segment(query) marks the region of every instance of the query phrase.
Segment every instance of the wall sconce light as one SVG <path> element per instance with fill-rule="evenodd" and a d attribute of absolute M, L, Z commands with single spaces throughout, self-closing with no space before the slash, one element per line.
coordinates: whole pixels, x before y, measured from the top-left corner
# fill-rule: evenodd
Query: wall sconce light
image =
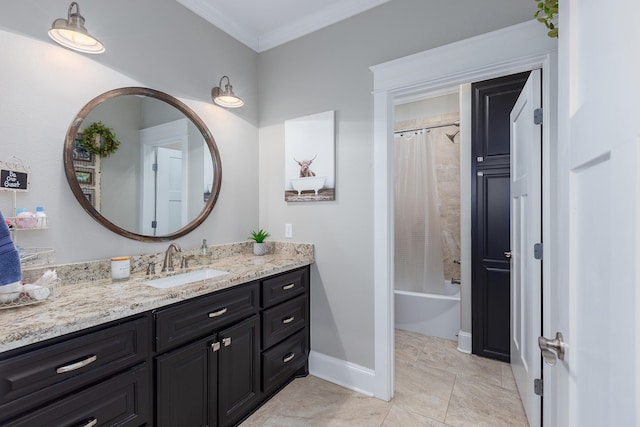
<path fill-rule="evenodd" d="M 92 54 L 99 54 L 105 51 L 103 44 L 94 37 L 90 35 L 84 25 L 85 21 L 84 17 L 80 14 L 79 7 L 76 2 L 72 2 L 68 9 L 68 15 L 67 19 L 62 18 L 54 20 L 51 28 L 47 34 L 55 41 L 63 46 L 80 52 Z M 76 9 L 75 13 L 71 13 L 74 5 Z"/>
<path fill-rule="evenodd" d="M 240 107 L 244 105 L 244 101 L 238 97 L 233 93 L 232 88 L 228 76 L 223 76 L 220 80 L 219 86 L 213 88 L 211 92 L 211 96 L 214 103 L 223 107 L 232 108 L 236 108 Z M 222 90 L 222 82 L 225 78 L 227 82 L 224 87 L 224 90 Z"/>

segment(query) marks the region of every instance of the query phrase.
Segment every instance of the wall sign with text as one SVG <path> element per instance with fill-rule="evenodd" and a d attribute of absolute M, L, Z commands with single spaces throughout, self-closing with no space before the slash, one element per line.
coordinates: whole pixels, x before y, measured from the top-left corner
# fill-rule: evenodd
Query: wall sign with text
<path fill-rule="evenodd" d="M 0 189 L 22 191 L 28 191 L 28 173 L 10 170 L 0 169 Z"/>

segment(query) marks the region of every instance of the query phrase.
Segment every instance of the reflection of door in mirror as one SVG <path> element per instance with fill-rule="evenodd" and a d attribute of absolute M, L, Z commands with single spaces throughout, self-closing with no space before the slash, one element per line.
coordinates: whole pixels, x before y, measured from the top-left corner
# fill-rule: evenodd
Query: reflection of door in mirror
<path fill-rule="evenodd" d="M 144 194 L 142 199 L 143 207 L 143 213 L 152 214 L 151 218 L 143 218 L 143 233 L 151 235 L 165 235 L 180 228 L 182 219 L 182 192 L 181 183 L 184 181 L 182 177 L 182 150 L 155 146 L 155 164 L 152 173 L 143 175 L 147 179 L 153 175 L 151 186 L 155 186 L 155 190 Z"/>
<path fill-rule="evenodd" d="M 121 143 L 117 151 L 108 157 L 102 158 L 99 169 L 101 178 L 100 192 L 101 204 L 96 207 L 104 217 L 128 230 L 148 236 L 163 236 L 171 234 L 182 228 L 200 213 L 204 206 L 202 182 L 205 174 L 202 158 L 209 158 L 208 149 L 200 132 L 194 124 L 177 110 L 165 103 L 151 98 L 132 96 L 120 96 L 98 106 L 84 120 L 86 126 L 98 120 L 112 129 Z M 177 151 L 178 155 L 171 155 L 171 168 L 159 166 L 157 154 L 160 147 Z M 210 183 L 212 172 L 208 172 Z M 162 189 L 156 184 L 163 184 Z"/>
<path fill-rule="evenodd" d="M 142 165 L 142 187 L 143 191 L 140 203 L 142 233 L 146 235 L 167 235 L 179 229 L 192 217 L 202 210 L 204 203 L 201 194 L 203 171 L 204 144 L 201 136 L 187 118 L 174 121 L 140 130 L 140 141 Z"/>

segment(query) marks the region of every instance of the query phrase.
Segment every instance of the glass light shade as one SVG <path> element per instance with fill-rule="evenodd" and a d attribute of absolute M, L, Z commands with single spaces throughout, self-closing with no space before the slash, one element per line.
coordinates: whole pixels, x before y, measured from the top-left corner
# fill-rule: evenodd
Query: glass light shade
<path fill-rule="evenodd" d="M 240 107 L 244 105 L 244 101 L 235 95 L 232 90 L 232 86 L 229 84 L 225 84 L 225 90 L 223 91 L 218 87 L 213 87 L 211 94 L 213 102 L 223 107 L 230 108 L 236 108 Z"/>
<path fill-rule="evenodd" d="M 94 37 L 89 34 L 84 25 L 85 19 L 80 15 L 77 3 L 73 2 L 69 8 L 68 19 L 59 18 L 54 21 L 51 28 L 48 32 L 49 37 L 63 46 L 80 52 L 92 54 L 99 54 L 105 51 L 104 45 Z M 76 6 L 76 13 L 70 13 L 74 5 Z"/>

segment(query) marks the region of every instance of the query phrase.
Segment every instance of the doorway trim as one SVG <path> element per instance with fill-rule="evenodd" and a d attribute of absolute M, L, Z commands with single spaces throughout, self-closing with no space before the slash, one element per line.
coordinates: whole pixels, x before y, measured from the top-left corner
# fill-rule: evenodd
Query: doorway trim
<path fill-rule="evenodd" d="M 394 236 L 393 215 L 393 140 L 394 120 L 393 105 L 396 98 L 440 90 L 444 88 L 539 68 L 543 69 L 543 100 L 557 100 L 557 40 L 548 38 L 536 20 L 512 26 L 371 67 L 374 77 L 374 189 L 374 278 L 374 368 L 373 395 L 387 401 L 393 397 L 394 371 L 394 289 L 393 240 Z M 550 210 L 553 205 L 549 185 L 554 176 L 549 166 L 553 155 L 550 149 L 556 134 L 556 102 L 552 101 L 546 106 L 545 123 L 543 130 L 543 168 L 546 172 L 543 178 L 543 222 L 549 224 Z M 543 233 L 543 240 L 549 242 L 549 227 Z M 547 327 L 548 317 L 543 313 L 543 332 Z M 546 262 L 544 269 L 548 271 L 551 263 Z M 543 300 L 543 306 L 549 306 Z"/>

